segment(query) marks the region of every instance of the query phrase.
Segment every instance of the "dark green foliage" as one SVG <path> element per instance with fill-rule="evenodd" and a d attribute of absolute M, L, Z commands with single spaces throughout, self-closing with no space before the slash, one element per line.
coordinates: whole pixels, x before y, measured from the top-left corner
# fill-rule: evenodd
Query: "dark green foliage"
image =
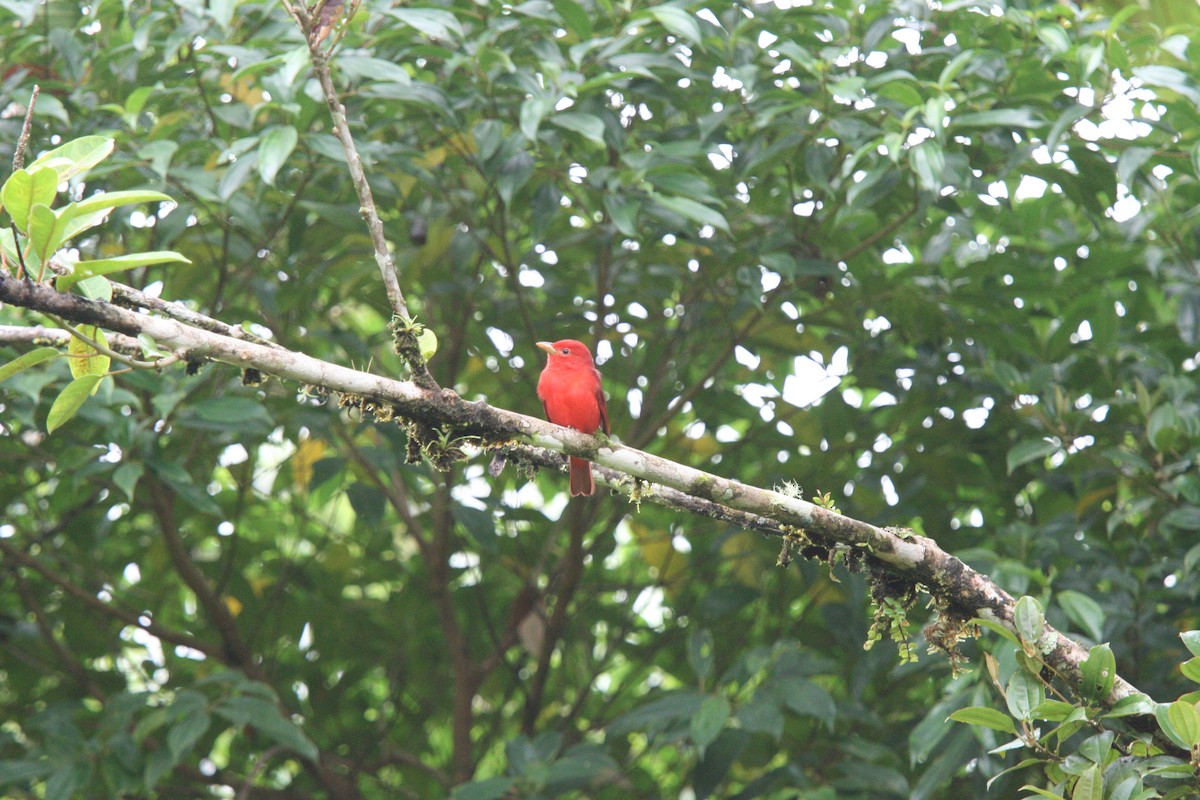
<path fill-rule="evenodd" d="M 351 21 L 331 62 L 414 316 L 438 336 L 432 376 L 465 397 L 536 415 L 537 340 L 574 337 L 598 343 L 614 434 L 626 443 L 765 488 L 793 481 L 854 517 L 927 534 L 1027 602 L 1021 607 L 1092 646 L 1081 696 L 1051 697 L 1017 636 L 963 643 L 969 673 L 925 652 L 923 604 L 906 611 L 919 661 L 902 665 L 890 640 L 864 651 L 875 612 L 867 579 L 821 563 L 775 567 L 779 542 L 608 494 L 564 507 L 565 474 L 487 476 L 485 455 L 439 470 L 408 464 L 400 425 L 371 422 L 299 387 L 214 364 L 105 378 L 69 421 L 46 437 L 47 414 L 71 376 L 63 357 L 39 362 L 0 383 L 0 786 L 13 797 L 196 797 L 219 785 L 252 797 L 501 797 L 965 798 L 1017 796 L 1022 785 L 1076 797 L 1135 797 L 1193 788 L 1184 762 L 1146 759 L 1127 716 L 1099 720 L 1111 667 L 1163 706 L 1122 709 L 1178 746 L 1193 744 L 1196 669 L 1177 633 L 1197 628 L 1200 285 L 1195 262 L 1200 130 L 1193 19 L 1028 1 L 989 14 L 970 4 L 825 0 L 809 6 L 456 0 L 422 6 L 369 4 Z M 176 250 L 191 263 L 148 263 L 111 276 L 326 361 L 404 376 L 369 238 L 300 33 L 277 3 L 195 3 L 5 3 L 0 9 L 4 67 L 0 155 L 9 162 L 32 84 L 42 84 L 29 156 L 87 135 L 115 138 L 117 150 L 58 203 L 103 191 L 161 190 L 178 204 L 125 207 L 72 241 L 83 261 Z M 1025 721 L 1044 728 L 1042 748 L 1000 750 Z M 0 337 L 0 364 L 34 349 Z M 49 324 L 6 306 L 0 324 Z M 994 653 L 1001 698 L 980 651 Z"/>

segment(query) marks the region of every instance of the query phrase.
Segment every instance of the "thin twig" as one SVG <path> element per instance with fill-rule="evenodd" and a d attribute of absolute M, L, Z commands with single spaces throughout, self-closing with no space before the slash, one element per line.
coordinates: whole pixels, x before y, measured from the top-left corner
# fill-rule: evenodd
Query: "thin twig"
<path fill-rule="evenodd" d="M 48 315 L 73 337 L 83 342 L 99 353 L 132 369 L 162 369 L 181 360 L 182 355 L 177 353 L 152 361 L 142 361 L 119 353 L 87 335 L 64 320 L 53 315 Z"/>
<path fill-rule="evenodd" d="M 345 154 L 349 172 L 359 200 L 361 214 L 366 224 L 372 242 L 374 253 L 394 315 L 407 323 L 413 319 L 400 287 L 397 267 L 389 249 L 384 230 L 360 156 L 350 131 L 345 107 L 341 102 L 333 81 L 327 51 L 322 48 L 321 40 L 313 35 L 313 26 L 320 23 L 299 4 L 287 0 L 283 0 L 285 8 L 297 23 L 308 42 L 314 73 L 323 92 L 333 123 L 333 131 Z M 438 389 L 422 358 L 406 358 L 416 383 L 426 389 Z"/>
<path fill-rule="evenodd" d="M 273 758 L 287 750 L 281 745 L 274 745 L 266 750 L 255 760 L 245 778 L 237 794 L 237 800 L 249 800 L 255 779 L 262 773 Z"/>
<path fill-rule="evenodd" d="M 246 331 L 241 327 L 228 324 L 191 310 L 177 302 L 170 302 L 148 295 L 141 291 L 120 283 L 112 282 L 113 300 L 116 304 L 132 308 L 142 308 L 153 311 L 191 326 L 233 338 L 256 343 L 269 347 L 283 349 L 276 343 L 268 341 Z"/>
<path fill-rule="evenodd" d="M 407 318 L 411 316 L 399 284 L 396 266 L 388 248 L 382 222 L 378 214 L 373 196 L 363 168 L 362 161 L 349 129 L 346 112 L 334 85 L 328 60 L 319 43 L 309 40 L 314 72 L 323 91 L 334 125 L 334 131 L 347 157 L 348 168 L 360 203 L 360 212 L 366 222 L 390 303 L 395 313 Z M 284 6 L 298 23 L 308 39 L 314 18 L 298 4 L 285 0 Z"/>
<path fill-rule="evenodd" d="M 26 326 L 12 325 L 0 325 L 0 344 L 17 344 L 47 346 L 65 346 L 73 336 L 64 329 L 37 325 Z M 110 347 L 120 352 L 133 354 L 143 352 L 140 343 L 134 338 L 123 334 L 109 333 L 107 335 Z"/>
<path fill-rule="evenodd" d="M 34 617 L 35 623 L 44 641 L 58 659 L 60 664 L 81 686 L 88 695 L 103 702 L 107 696 L 93 679 L 84 665 L 68 648 L 58 641 L 45 610 L 40 603 L 26 580 L 16 569 L 12 573 L 15 580 L 18 593 L 23 603 Z"/>
<path fill-rule="evenodd" d="M 162 486 L 154 486 L 151 492 L 152 506 L 168 553 L 179 575 L 196 596 L 198 604 L 204 609 L 222 639 L 225 662 L 241 669 L 254 679 L 261 680 L 263 676 L 261 668 L 254 661 L 251 650 L 245 641 L 229 608 L 212 590 L 203 574 L 192 560 L 176 523 L 172 494 Z"/>
<path fill-rule="evenodd" d="M 24 168 L 26 150 L 30 136 L 34 109 L 40 90 L 40 86 L 35 84 L 32 90 L 30 101 L 27 107 L 21 131 L 17 143 L 12 164 L 14 173 Z"/>

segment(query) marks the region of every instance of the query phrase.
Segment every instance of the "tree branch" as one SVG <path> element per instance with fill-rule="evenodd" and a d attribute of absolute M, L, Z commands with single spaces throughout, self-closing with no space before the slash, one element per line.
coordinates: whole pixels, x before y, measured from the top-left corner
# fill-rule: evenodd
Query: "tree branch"
<path fill-rule="evenodd" d="M 405 422 L 445 431 L 452 450 L 474 441 L 491 447 L 522 442 L 538 450 L 574 455 L 596 461 L 602 481 L 642 499 L 693 513 L 704 513 L 777 535 L 802 536 L 817 547 L 859 554 L 897 578 L 928 589 L 946 614 L 963 621 L 976 617 L 994 620 L 1015 632 L 1012 597 L 988 578 L 941 549 L 932 538 L 900 535 L 781 493 L 740 483 L 605 440 L 482 403 L 465 402 L 453 392 L 423 389 L 416 384 L 368 374 L 277 347 L 268 347 L 193 328 L 180 322 L 132 312 L 106 303 L 60 293 L 53 288 L 0 275 L 0 300 L 134 336 L 146 332 L 162 345 L 240 367 L 249 367 L 326 392 L 339 393 L 343 404 L 357 406 L 383 420 L 399 417 Z M 1045 661 L 1074 685 L 1083 682 L 1079 666 L 1088 655 L 1085 647 L 1047 625 L 1044 640 L 1053 644 L 1044 655 Z M 1107 700 L 1110 705 L 1139 691 L 1119 677 Z"/>
<path fill-rule="evenodd" d="M 249 647 L 246 643 L 229 608 L 213 591 L 204 576 L 192 560 L 176 523 L 172 496 L 166 487 L 148 478 L 154 484 L 150 488 L 151 506 L 158 521 L 166 548 L 176 570 L 187 586 L 193 591 L 200 606 L 205 612 L 221 637 L 226 663 L 242 670 L 249 676 L 257 680 L 265 680 L 262 671 L 254 661 Z"/>

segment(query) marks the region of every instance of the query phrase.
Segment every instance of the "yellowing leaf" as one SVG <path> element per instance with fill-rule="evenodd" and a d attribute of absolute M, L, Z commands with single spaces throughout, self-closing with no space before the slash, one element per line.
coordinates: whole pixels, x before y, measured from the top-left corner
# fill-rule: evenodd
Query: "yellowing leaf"
<path fill-rule="evenodd" d="M 68 362 L 73 378 L 79 378 L 90 375 L 103 376 L 108 373 L 111 362 L 110 357 L 102 354 L 90 345 L 78 338 L 72 337 L 68 344 Z M 107 347 L 108 343 L 103 331 L 95 326 L 85 325 L 79 328 L 81 333 L 103 346 Z M 98 382 L 92 390 L 93 395 L 99 386 Z"/>
<path fill-rule="evenodd" d="M 675 549 L 673 543 L 673 533 L 669 530 L 651 526 L 637 521 L 631 521 L 629 524 L 639 548 L 640 554 L 645 562 L 656 570 L 660 584 L 673 591 L 686 573 L 687 557 Z"/>
<path fill-rule="evenodd" d="M 236 101 L 255 107 L 263 103 L 263 91 L 257 87 L 255 81 L 248 77 L 235 80 L 229 74 L 223 74 L 218 82 Z"/>
<path fill-rule="evenodd" d="M 227 608 L 233 617 L 238 617 L 244 608 L 244 604 L 234 597 L 226 595 L 222 598 Z"/>
<path fill-rule="evenodd" d="M 313 479 L 313 465 L 323 457 L 328 448 L 323 440 L 310 438 L 302 440 L 291 460 L 293 483 L 301 491 L 307 489 Z"/>
<path fill-rule="evenodd" d="M 439 146 L 426 151 L 422 158 L 417 162 L 428 168 L 435 168 L 441 165 L 445 160 L 447 153 L 447 147 L 443 146 Z"/>
<path fill-rule="evenodd" d="M 757 587 L 762 583 L 764 553 L 769 552 L 764 546 L 762 536 L 748 531 L 740 531 L 726 538 L 721 547 L 721 555 L 730 566 L 736 579 L 745 586 Z"/>

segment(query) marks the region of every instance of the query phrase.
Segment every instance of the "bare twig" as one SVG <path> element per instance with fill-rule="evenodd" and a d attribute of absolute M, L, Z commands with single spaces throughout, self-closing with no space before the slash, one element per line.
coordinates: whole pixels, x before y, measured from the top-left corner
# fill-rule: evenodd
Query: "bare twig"
<path fill-rule="evenodd" d="M 264 676 L 258 664 L 253 660 L 251 650 L 246 643 L 228 606 L 215 594 L 204 576 L 192 560 L 176 523 L 173 502 L 173 494 L 163 486 L 155 486 L 150 493 L 152 504 L 166 548 L 179 575 L 196 596 L 198 603 L 204 610 L 221 637 L 226 663 L 239 668 L 252 678 L 262 680 Z"/>
<path fill-rule="evenodd" d="M 328 58 L 328 51 L 322 48 L 322 39 L 315 27 L 324 24 L 316 19 L 301 5 L 290 0 L 283 0 L 285 7 L 305 35 L 313 65 L 313 70 L 324 95 L 333 123 L 333 131 L 345 153 L 348 169 L 360 203 L 360 212 L 366 224 L 373 245 L 374 253 L 394 315 L 410 324 L 413 319 L 401 289 L 396 265 L 388 246 L 384 230 L 362 162 L 349 127 L 345 106 L 341 102 L 334 84 Z M 420 356 L 413 358 L 402 352 L 408 362 L 416 382 L 423 387 L 433 389 L 438 387 Z"/>
<path fill-rule="evenodd" d="M 20 344 L 65 347 L 71 338 L 71 334 L 64 329 L 41 326 L 0 325 L 0 344 Z M 141 353 L 141 345 L 135 338 L 121 334 L 108 334 L 109 345 L 112 349 L 125 353 Z"/>
<path fill-rule="evenodd" d="M 181 360 L 182 355 L 177 353 L 152 361 L 139 360 L 120 353 L 92 338 L 65 321 L 53 315 L 48 315 L 67 332 L 70 336 L 83 342 L 101 354 L 130 368 L 147 369 L 162 369 Z"/>
<path fill-rule="evenodd" d="M 116 304 L 132 308 L 142 308 L 156 312 L 189 325 L 233 338 L 257 343 L 270 347 L 280 347 L 280 345 L 268 341 L 246 331 L 241 327 L 228 324 L 191 310 L 180 303 L 166 301 L 120 283 L 112 282 L 113 299 Z"/>
<path fill-rule="evenodd" d="M 19 135 L 12 163 L 14 173 L 24 168 L 25 156 L 31 131 L 32 119 L 36 102 L 40 91 L 40 85 L 34 85 L 24 119 L 20 135 Z"/>
<path fill-rule="evenodd" d="M 254 782 L 265 769 L 272 759 L 287 751 L 282 745 L 275 745 L 265 750 L 253 763 L 242 784 L 237 794 L 237 800 L 250 800 Z"/>

